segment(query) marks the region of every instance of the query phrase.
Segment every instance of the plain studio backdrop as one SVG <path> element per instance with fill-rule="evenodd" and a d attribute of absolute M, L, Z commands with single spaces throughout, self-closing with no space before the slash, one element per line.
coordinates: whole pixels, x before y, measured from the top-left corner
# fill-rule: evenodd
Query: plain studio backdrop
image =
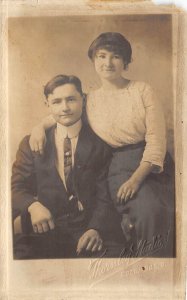
<path fill-rule="evenodd" d="M 168 132 L 168 148 L 173 156 L 173 108 L 172 37 L 172 26 L 171 17 L 166 15 L 131 15 L 115 16 L 111 16 L 39 17 L 9 18 L 9 72 L 8 88 L 9 96 L 9 125 L 11 156 L 11 163 L 15 158 L 15 154 L 21 140 L 26 134 L 30 134 L 32 127 L 40 122 L 41 118 L 49 113 L 44 103 L 43 87 L 52 77 L 58 74 L 63 74 L 76 75 L 81 79 L 83 86 L 85 92 L 98 87 L 100 83 L 93 66 L 87 55 L 87 51 L 90 44 L 100 33 L 109 31 L 120 32 L 130 41 L 133 52 L 133 61 L 129 66 L 128 71 L 124 71 L 124 75 L 128 78 L 148 82 L 155 90 L 158 98 L 162 103 L 166 117 Z"/>

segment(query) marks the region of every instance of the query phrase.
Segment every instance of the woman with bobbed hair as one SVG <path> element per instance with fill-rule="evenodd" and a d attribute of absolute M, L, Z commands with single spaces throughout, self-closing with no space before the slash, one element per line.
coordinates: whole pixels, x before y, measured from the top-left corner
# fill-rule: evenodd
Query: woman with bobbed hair
<path fill-rule="evenodd" d="M 91 60 L 95 58 L 96 52 L 100 49 L 105 49 L 111 52 L 118 53 L 122 58 L 124 63 L 124 67 L 130 63 L 131 62 L 132 50 L 131 46 L 129 42 L 122 34 L 114 32 L 106 32 L 108 33 L 103 33 L 100 35 L 93 41 L 88 50 L 88 56 Z"/>
<path fill-rule="evenodd" d="M 92 62 L 101 81 L 101 86 L 99 89 L 92 91 L 87 95 L 86 108 L 87 121 L 95 133 L 111 147 L 112 153 L 112 160 L 109 168 L 108 179 L 109 188 L 112 199 L 121 218 L 121 226 L 126 239 L 134 242 L 134 249 L 136 249 L 136 256 L 174 256 L 174 194 L 173 171 L 173 163 L 169 155 L 166 155 L 166 133 L 164 115 L 160 104 L 156 98 L 153 90 L 148 83 L 126 79 L 123 75 L 132 59 L 132 49 L 128 40 L 121 34 L 117 32 L 107 32 L 99 35 L 91 44 L 88 50 L 88 55 Z M 42 122 L 42 126 L 38 125 L 33 131 L 31 139 L 31 148 L 36 151 L 40 149 L 44 139 L 44 128 L 48 128 L 54 124 L 54 120 L 47 116 Z"/>

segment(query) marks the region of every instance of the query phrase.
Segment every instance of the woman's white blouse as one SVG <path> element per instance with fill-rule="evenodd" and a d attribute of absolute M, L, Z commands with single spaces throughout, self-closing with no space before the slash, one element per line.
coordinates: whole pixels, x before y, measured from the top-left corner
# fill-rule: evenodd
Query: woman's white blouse
<path fill-rule="evenodd" d="M 102 88 L 92 92 L 88 95 L 87 102 L 87 114 L 90 125 L 96 134 L 102 139 L 114 148 L 136 143 L 145 140 L 146 144 L 142 160 L 151 163 L 155 166 L 154 172 L 161 172 L 163 169 L 163 163 L 166 151 L 166 133 L 164 115 L 163 110 L 152 89 L 147 83 L 136 81 L 131 81 L 126 88 L 115 90 L 109 90 L 107 91 Z"/>

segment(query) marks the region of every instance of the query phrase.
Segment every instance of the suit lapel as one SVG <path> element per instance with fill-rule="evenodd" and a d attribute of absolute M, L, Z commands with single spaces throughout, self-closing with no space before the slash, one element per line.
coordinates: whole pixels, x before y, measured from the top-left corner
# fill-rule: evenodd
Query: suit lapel
<path fill-rule="evenodd" d="M 55 130 L 56 126 L 53 126 L 49 132 L 48 131 L 47 137 L 47 141 L 44 153 L 44 158 L 45 162 L 49 168 L 55 168 L 56 166 L 55 162 L 56 156 L 55 138 Z"/>
<path fill-rule="evenodd" d="M 82 167 L 87 164 L 91 156 L 91 153 L 93 149 L 92 134 L 90 130 L 89 131 L 89 127 L 83 124 L 83 125 L 79 134 L 77 145 L 74 158 L 73 179 L 73 184 L 75 191 L 78 197 L 78 187 L 77 182 L 79 179 L 79 172 L 82 172 Z M 56 155 L 55 134 L 55 130 L 55 126 L 48 132 L 47 137 L 47 142 L 43 158 L 43 168 L 45 168 L 47 172 L 50 172 L 52 180 L 57 180 L 61 185 L 63 191 L 67 196 L 67 192 L 63 182 L 60 176 L 56 167 Z"/>
<path fill-rule="evenodd" d="M 77 198 L 83 206 L 83 209 L 85 205 L 83 200 L 85 200 L 79 198 L 80 193 L 80 189 L 79 180 L 81 173 L 84 172 L 84 167 L 90 159 L 91 157 L 91 153 L 93 149 L 92 137 L 91 132 L 87 126 L 83 124 L 83 125 L 79 134 L 79 136 L 75 153 L 74 160 L 73 177 L 73 181 L 74 191 Z"/>
<path fill-rule="evenodd" d="M 44 161 L 46 168 L 53 174 L 51 174 L 54 179 L 54 180 L 58 180 L 62 185 L 62 187 L 65 193 L 66 193 L 66 190 L 63 182 L 60 176 L 56 166 L 56 156 L 57 158 L 55 139 L 55 132 L 56 126 L 55 126 L 51 128 L 51 129 L 48 133 L 47 138 L 47 142 L 44 154 Z"/>
<path fill-rule="evenodd" d="M 91 133 L 87 126 L 85 126 L 84 123 L 79 134 L 79 136 L 75 153 L 75 157 L 74 162 L 75 160 L 75 166 L 79 168 L 80 167 L 83 165 L 85 165 L 89 158 L 92 150 L 93 145 L 92 142 Z"/>
<path fill-rule="evenodd" d="M 92 138 L 92 134 L 90 130 L 89 131 L 89 127 L 83 124 L 83 125 L 79 134 L 78 140 L 75 153 L 74 156 L 75 165 L 79 164 L 81 165 L 86 163 L 90 157 L 90 153 L 91 153 L 93 147 Z M 56 126 L 53 126 L 47 135 L 47 142 L 44 153 L 43 158 L 48 167 L 53 169 L 54 167 L 56 170 L 56 155 L 55 134 L 55 130 Z"/>

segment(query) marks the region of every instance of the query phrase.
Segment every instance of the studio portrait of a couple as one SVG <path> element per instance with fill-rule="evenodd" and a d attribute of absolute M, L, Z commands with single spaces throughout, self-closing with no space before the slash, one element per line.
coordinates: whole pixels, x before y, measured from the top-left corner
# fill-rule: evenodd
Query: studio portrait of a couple
<path fill-rule="evenodd" d="M 120 258 L 149 257 L 170 258 L 175 257 L 175 176 L 174 157 L 168 145 L 167 117 L 160 96 L 163 88 L 166 94 L 170 93 L 166 87 L 170 75 L 166 76 L 166 83 L 162 81 L 162 67 L 166 68 L 164 61 L 164 48 L 168 40 L 159 43 L 159 33 L 151 45 L 151 26 L 148 30 L 148 38 L 138 40 L 138 29 L 132 26 L 129 34 L 126 25 L 101 26 L 95 32 L 88 26 L 85 30 L 86 42 L 84 42 L 84 34 L 79 31 L 79 36 L 73 35 L 74 26 L 67 21 L 66 27 L 70 28 L 66 37 L 67 43 L 54 43 L 62 33 L 57 30 L 52 34 L 42 27 L 37 27 L 45 34 L 43 40 L 51 40 L 48 48 L 40 42 L 37 50 L 39 39 L 37 34 L 27 32 L 27 38 L 36 52 L 31 53 L 28 45 L 20 43 L 18 48 L 12 42 L 21 39 L 21 35 L 10 33 L 12 53 L 20 57 L 20 64 L 31 65 L 27 70 L 30 82 L 22 77 L 15 79 L 20 81 L 24 89 L 23 95 L 11 78 L 12 91 L 20 102 L 14 102 L 14 109 L 21 109 L 22 103 L 28 101 L 25 96 L 28 92 L 29 108 L 22 109 L 23 126 L 19 120 L 18 136 L 14 144 L 14 152 L 12 156 L 11 195 L 13 250 L 13 258 L 17 260 L 37 259 L 90 258 Z M 160 56 L 160 74 L 155 75 L 158 55 Z M 40 73 L 44 74 L 40 82 L 33 77 Z M 154 43 L 159 44 L 160 50 L 159 54 L 155 51 Z M 41 66 L 36 65 L 34 61 L 41 61 Z M 24 30 L 24 26 L 19 25 L 20 32 Z M 164 72 L 170 72 L 169 66 Z M 10 59 L 10 66 L 13 59 L 13 55 Z M 71 37 L 71 44 L 67 36 Z M 26 72 L 24 68 L 19 71 Z M 21 51 L 25 47 L 23 55 Z"/>

